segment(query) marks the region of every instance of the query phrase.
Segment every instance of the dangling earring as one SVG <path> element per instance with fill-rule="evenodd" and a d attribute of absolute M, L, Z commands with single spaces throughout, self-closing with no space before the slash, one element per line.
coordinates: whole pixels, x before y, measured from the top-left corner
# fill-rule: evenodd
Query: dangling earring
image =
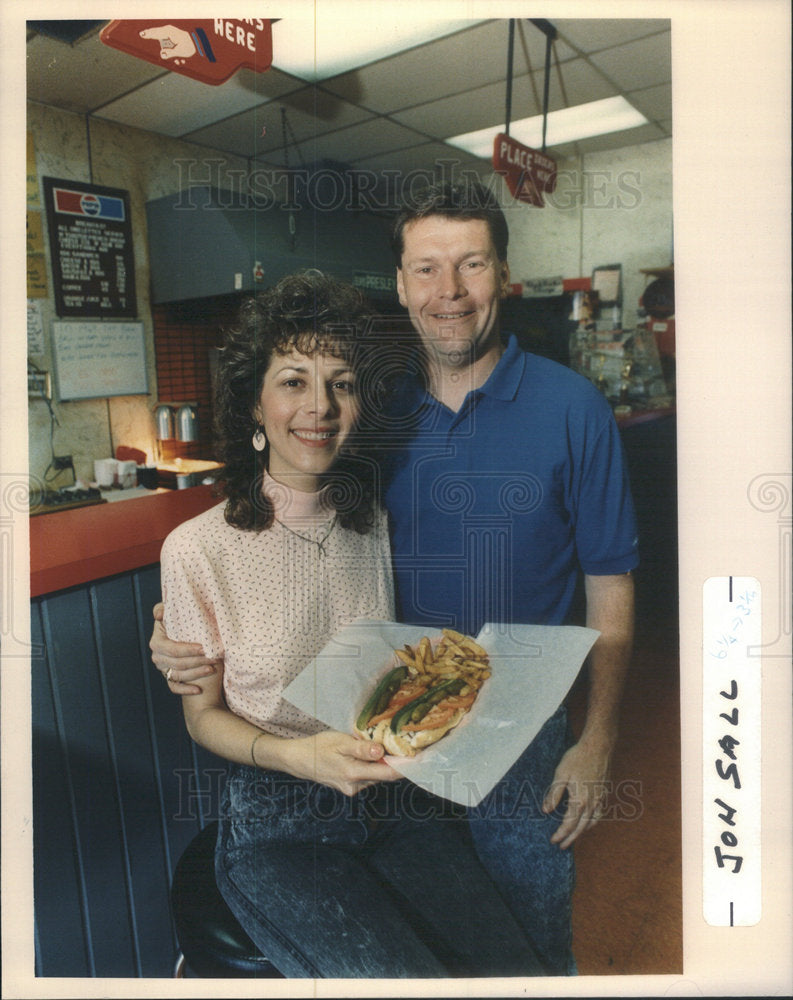
<path fill-rule="evenodd" d="M 253 447 L 257 452 L 261 452 L 265 449 L 267 442 L 262 425 L 257 425 L 257 429 L 253 436 L 252 441 Z"/>

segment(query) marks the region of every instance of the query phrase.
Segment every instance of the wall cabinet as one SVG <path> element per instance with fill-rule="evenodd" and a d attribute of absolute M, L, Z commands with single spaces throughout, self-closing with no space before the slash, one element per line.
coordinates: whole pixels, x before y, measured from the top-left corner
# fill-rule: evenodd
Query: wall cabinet
<path fill-rule="evenodd" d="M 389 219 L 362 209 L 351 211 L 342 206 L 323 209 L 304 202 L 290 211 L 277 204 L 257 207 L 254 201 L 204 185 L 151 201 L 146 204 L 151 276 L 151 302 L 158 304 L 254 290 L 271 284 L 287 274 L 315 267 L 340 279 L 361 285 L 370 298 L 395 299 L 394 265 L 389 248 Z M 253 278 L 257 263 L 261 265 L 260 282 Z"/>

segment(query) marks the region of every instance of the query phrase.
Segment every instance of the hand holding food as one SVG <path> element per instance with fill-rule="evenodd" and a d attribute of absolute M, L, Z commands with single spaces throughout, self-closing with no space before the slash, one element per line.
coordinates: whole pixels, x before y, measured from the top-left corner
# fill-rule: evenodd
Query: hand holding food
<path fill-rule="evenodd" d="M 356 720 L 355 731 L 360 737 L 382 743 L 387 753 L 399 756 L 414 756 L 417 751 L 438 741 L 460 722 L 470 710 L 484 681 L 491 675 L 488 653 L 472 639 L 451 629 L 443 629 L 441 638 L 435 646 L 424 636 L 415 647 L 406 646 L 395 651 L 401 663 L 386 674 L 375 687 Z"/>

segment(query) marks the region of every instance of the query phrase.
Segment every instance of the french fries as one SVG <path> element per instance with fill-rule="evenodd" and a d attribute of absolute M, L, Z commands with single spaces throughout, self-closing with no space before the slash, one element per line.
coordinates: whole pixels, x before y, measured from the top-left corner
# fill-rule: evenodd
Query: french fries
<path fill-rule="evenodd" d="M 398 659 L 407 666 L 411 675 L 425 679 L 431 683 L 450 677 L 462 677 L 470 690 L 477 691 L 491 674 L 488 653 L 471 638 L 449 628 L 443 628 L 440 640 L 434 644 L 425 636 L 413 647 L 405 645 L 403 649 L 395 650 Z"/>
<path fill-rule="evenodd" d="M 472 639 L 451 629 L 444 629 L 438 641 L 423 637 L 413 646 L 407 644 L 395 651 L 397 663 L 377 684 L 357 717 L 355 732 L 363 738 L 381 742 L 387 753 L 402 756 L 414 756 L 418 751 L 435 743 L 460 723 L 475 701 L 482 684 L 491 675 L 488 653 Z"/>

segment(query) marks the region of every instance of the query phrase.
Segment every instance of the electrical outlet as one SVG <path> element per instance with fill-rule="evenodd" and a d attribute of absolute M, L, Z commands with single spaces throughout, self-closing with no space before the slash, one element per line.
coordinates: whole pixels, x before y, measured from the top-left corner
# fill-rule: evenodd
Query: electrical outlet
<path fill-rule="evenodd" d="M 53 456 L 53 469 L 58 470 L 73 469 L 73 460 L 71 455 L 64 456 Z"/>

